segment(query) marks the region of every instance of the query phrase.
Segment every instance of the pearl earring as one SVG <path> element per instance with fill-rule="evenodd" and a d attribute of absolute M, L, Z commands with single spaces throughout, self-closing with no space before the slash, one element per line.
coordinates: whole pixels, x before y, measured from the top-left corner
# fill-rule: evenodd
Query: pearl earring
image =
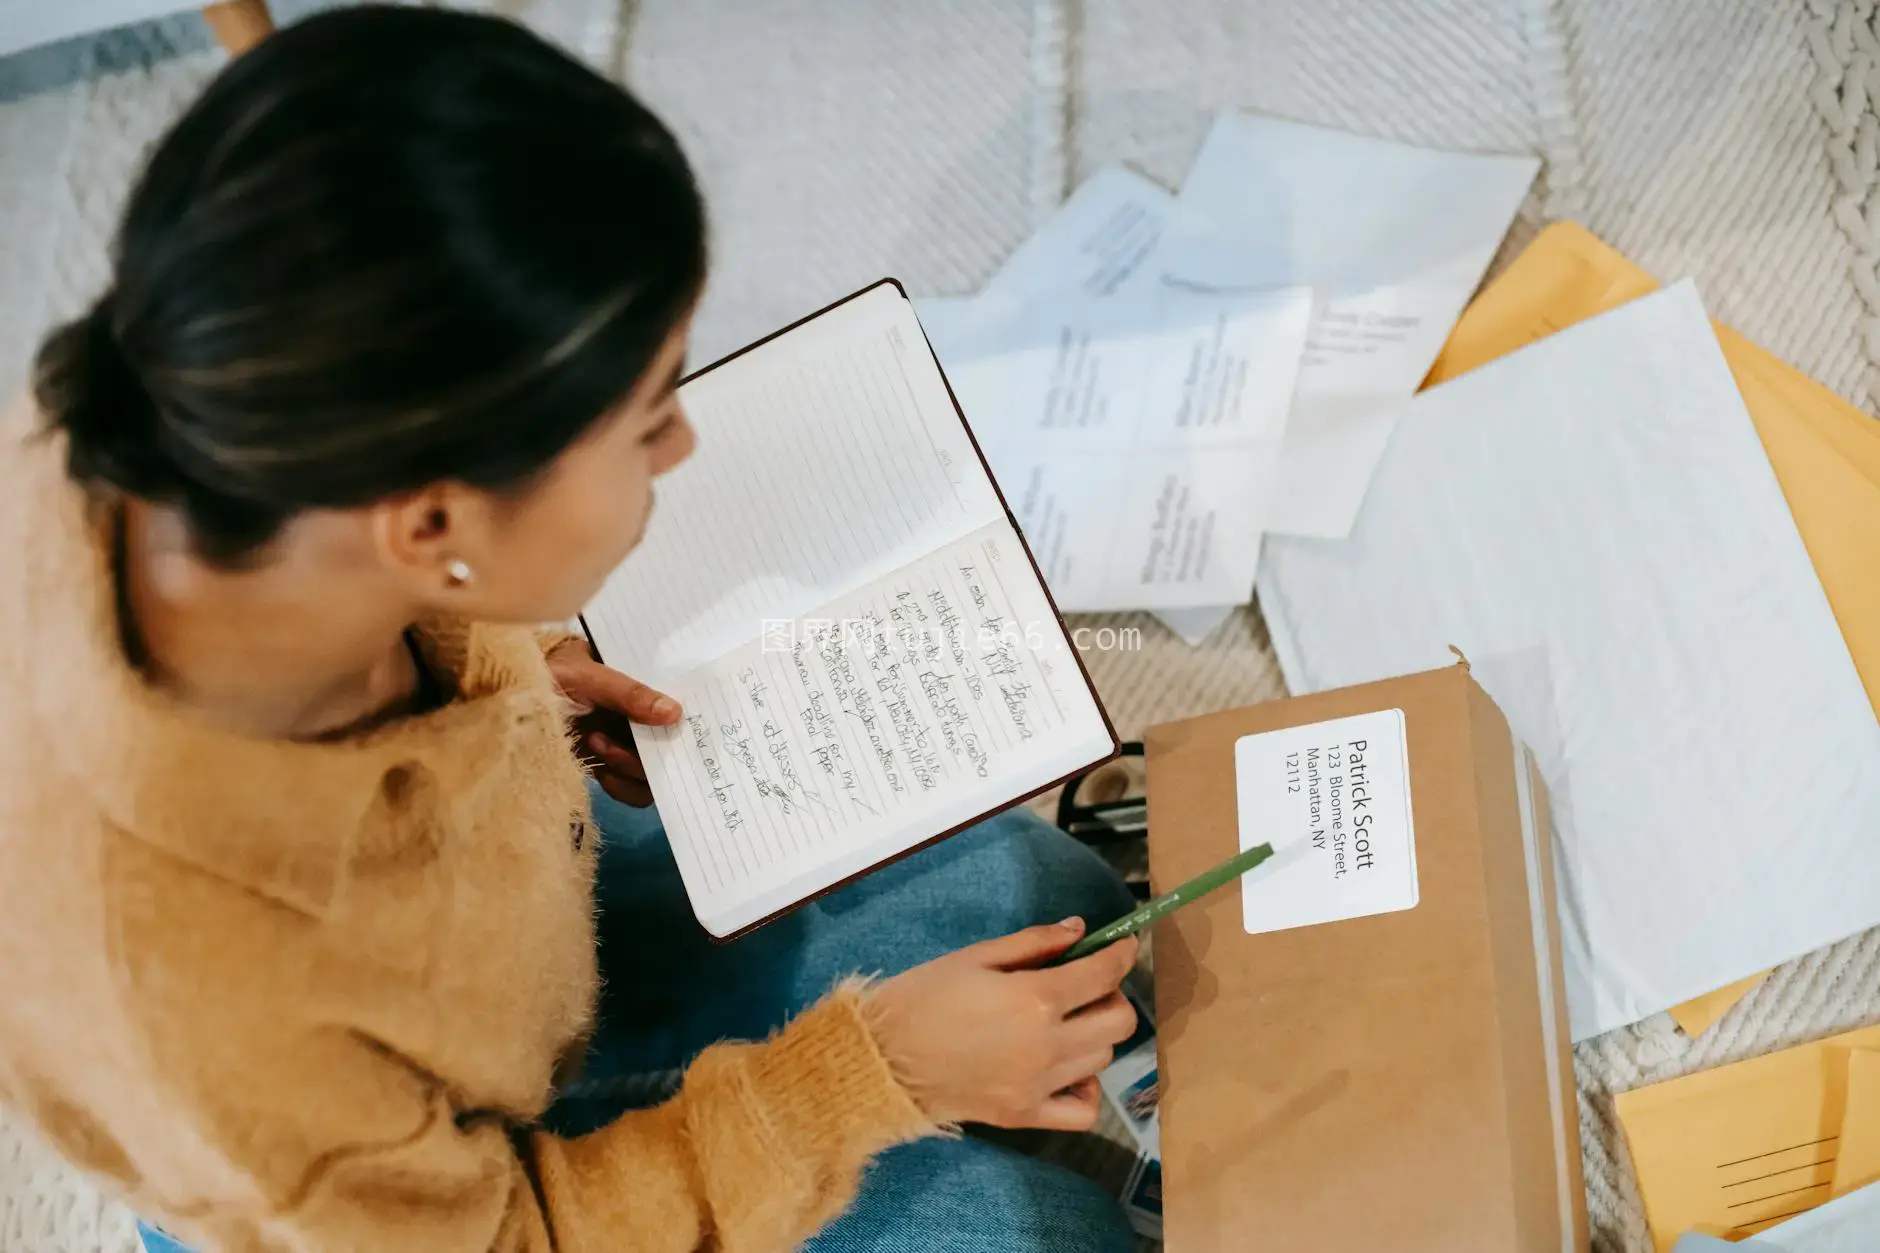
<path fill-rule="evenodd" d="M 474 578 L 474 572 L 467 562 L 460 559 L 453 559 L 447 564 L 446 573 L 447 582 L 451 587 L 458 588 L 465 586 L 472 582 Z"/>

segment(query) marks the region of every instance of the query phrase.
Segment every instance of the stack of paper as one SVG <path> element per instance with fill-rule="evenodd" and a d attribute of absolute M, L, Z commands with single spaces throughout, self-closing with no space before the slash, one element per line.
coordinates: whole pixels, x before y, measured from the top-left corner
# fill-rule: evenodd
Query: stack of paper
<path fill-rule="evenodd" d="M 1480 281 L 1539 169 L 1534 158 L 1443 153 L 1341 133 L 1232 114 L 1217 121 L 1182 188 L 1180 207 L 1155 259 L 1163 280 L 1199 290 L 1245 290 L 1287 283 L 1309 283 L 1315 294 L 1314 322 L 1297 388 L 1268 529 L 1277 534 L 1337 538 L 1349 534 L 1401 403 L 1415 391 Z M 1231 605 L 1164 617 L 1189 642 L 1198 642 L 1227 618 Z"/>
<path fill-rule="evenodd" d="M 1304 290 L 1236 296 L 1157 293 L 1138 299 L 1102 298 L 1024 305 L 988 297 L 959 325 L 927 318 L 943 360 L 973 362 L 949 377 L 1062 610 L 1073 611 L 1171 607 L 1237 595 L 1256 568 L 1265 513 L 1310 310 Z"/>
<path fill-rule="evenodd" d="M 1120 167 L 1100 171 L 973 299 L 921 301 L 922 320 L 1063 610 L 1153 609 L 1195 641 L 1250 597 L 1263 534 L 1345 535 L 1389 433 L 1393 405 L 1412 393 L 1493 255 L 1538 168 L 1533 158 L 1447 154 L 1234 112 L 1217 119 L 1178 198 Z"/>
<path fill-rule="evenodd" d="M 1573 1034 L 1578 1040 L 1627 1024 L 1880 922 L 1880 847 L 1867 834 L 1880 825 L 1880 728 L 1762 445 L 1694 289 L 1686 285 L 1628 303 L 1425 393 L 1407 406 L 1353 535 L 1344 542 L 1289 540 L 1268 545 L 1261 600 L 1291 688 L 1304 693 L 1432 667 L 1460 646 L 1521 737 L 1535 749 L 1552 792 L 1562 871 L 1561 909 Z"/>

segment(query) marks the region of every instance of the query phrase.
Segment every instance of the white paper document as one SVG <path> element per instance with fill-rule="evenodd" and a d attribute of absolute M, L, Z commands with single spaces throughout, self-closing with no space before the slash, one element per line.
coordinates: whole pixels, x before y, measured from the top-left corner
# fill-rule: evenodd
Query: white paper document
<path fill-rule="evenodd" d="M 1218 117 L 1181 188 L 1178 213 L 1149 263 L 1163 280 L 1212 290 L 1311 285 L 1319 296 L 1286 450 L 1288 491 L 1281 501 L 1276 530 L 1334 538 L 1348 533 L 1389 428 L 1393 404 L 1414 392 L 1485 272 L 1538 170 L 1537 158 L 1441 152 L 1231 111 Z"/>
<path fill-rule="evenodd" d="M 968 302 L 923 301 L 919 306 L 925 327 L 977 438 L 1036 556 L 1060 608 L 1068 612 L 1205 605 L 1245 594 L 1255 572 L 1310 308 L 1307 289 L 1224 295 L 1165 292 L 1113 297 L 1063 296 L 1022 298 L 997 290 Z"/>
<path fill-rule="evenodd" d="M 1135 171 L 1116 165 L 1104 167 L 1081 184 L 1036 232 L 1010 256 L 979 294 L 967 296 L 920 296 L 915 302 L 922 325 L 936 345 L 956 340 L 991 308 L 1008 310 L 1040 298 L 1059 307 L 1072 296 L 1101 297 L 1153 289 L 1157 284 L 1142 263 L 1154 252 L 1177 206 L 1174 195 Z"/>
<path fill-rule="evenodd" d="M 1880 923 L 1880 727 L 1694 287 L 1685 283 L 1568 329 L 1407 402 L 1358 523 L 1347 541 L 1270 538 L 1258 590 L 1288 684 L 1300 694 L 1449 665 L 1457 646 L 1538 761 L 1549 787 L 1558 846 L 1560 916 L 1573 1038 L 1585 1040 Z"/>
<path fill-rule="evenodd" d="M 1009 257 L 985 289 L 1018 296 L 1056 295 L 1075 292 L 1093 296 L 1114 295 L 1144 282 L 1143 262 L 1156 248 L 1175 208 L 1175 197 L 1156 183 L 1125 167 L 1113 165 L 1099 170 L 1080 186 L 1038 231 Z"/>
<path fill-rule="evenodd" d="M 1492 260 L 1539 168 L 1535 158 L 1442 152 L 1231 111 L 1219 116 L 1183 184 L 1176 213 L 1144 267 L 1164 281 L 1211 291 L 1306 284 L 1315 288 L 1317 304 L 1288 429 L 1271 529 L 1280 534 L 1341 537 L 1350 532 L 1399 405 L 1418 387 Z M 1231 611 L 1222 608 L 1162 616 L 1188 642 L 1200 643 Z"/>

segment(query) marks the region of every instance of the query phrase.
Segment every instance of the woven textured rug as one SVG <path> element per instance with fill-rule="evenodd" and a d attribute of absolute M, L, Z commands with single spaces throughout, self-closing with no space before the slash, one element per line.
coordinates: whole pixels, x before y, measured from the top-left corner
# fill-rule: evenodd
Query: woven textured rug
<path fill-rule="evenodd" d="M 888 0 L 491 0 L 469 5 L 518 15 L 644 92 L 676 127 L 702 169 L 715 216 L 716 282 L 700 319 L 700 356 L 733 346 L 806 308 L 891 272 L 918 294 L 973 291 L 1082 176 L 1115 159 L 1176 185 L 1215 108 L 1234 106 L 1441 147 L 1540 153 L 1546 169 L 1508 244 L 1512 252 L 1549 218 L 1576 218 L 1662 278 L 1696 277 L 1712 312 L 1870 411 L 1880 390 L 1880 46 L 1873 0 L 1114 0 L 958 0 L 921 6 Z M 103 241 L 137 156 L 222 59 L 187 17 L 0 60 L 0 390 L 19 387 L 33 340 L 52 318 L 77 308 L 103 280 Z M 1580 1046 L 1576 1056 L 1590 1203 L 1599 1250 L 1650 1247 L 1608 1094 L 1880 1018 L 1880 933 L 1792 962 L 1696 1042 L 1657 1019 Z M 1089 619 L 1118 629 L 1115 646 L 1086 654 L 1120 730 L 1129 737 L 1156 720 L 1279 696 L 1283 687 L 1256 613 L 1245 610 L 1196 650 L 1139 614 Z M 120 1253 L 133 1247 L 129 1219 L 0 1116 L 0 1253 Z M 310 5 L 277 0 L 276 12 L 290 18 Z"/>

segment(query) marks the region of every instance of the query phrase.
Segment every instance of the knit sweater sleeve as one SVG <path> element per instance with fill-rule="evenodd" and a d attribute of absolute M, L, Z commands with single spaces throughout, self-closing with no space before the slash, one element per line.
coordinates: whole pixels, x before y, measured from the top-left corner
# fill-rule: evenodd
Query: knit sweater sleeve
<path fill-rule="evenodd" d="M 537 1138 L 534 1152 L 549 1225 L 561 1250 L 717 1250 L 740 1253 L 792 1250 L 848 1207 L 866 1162 L 883 1148 L 937 1131 L 895 1079 L 872 1037 L 857 991 L 846 988 L 766 1044 L 728 1044 L 710 1049 L 694 1063 L 676 1100 L 573 1141 Z"/>
<path fill-rule="evenodd" d="M 533 634 L 545 658 L 564 645 L 578 643 L 585 648 L 589 648 L 589 641 L 583 632 L 571 625 L 538 627 Z"/>
<path fill-rule="evenodd" d="M 897 1080 L 874 1040 L 859 991 L 844 987 L 765 1043 L 725 1043 L 709 1049 L 688 1069 L 680 1094 L 658 1108 L 628 1114 L 600 1131 L 572 1140 L 538 1132 L 514 1137 L 493 1121 L 448 1108 L 442 1091 L 431 1090 L 432 1110 L 411 1112 L 421 1127 L 408 1138 L 367 1148 L 333 1145 L 292 1204 L 265 1223 L 275 1236 L 250 1246 L 236 1232 L 257 1233 L 246 1225 L 209 1232 L 228 1247 L 342 1248 L 359 1253 L 417 1249 L 453 1253 L 787 1253 L 844 1210 L 870 1157 L 895 1144 L 937 1131 Z M 317 1116 L 324 1123 L 340 1111 L 330 1105 Z"/>

